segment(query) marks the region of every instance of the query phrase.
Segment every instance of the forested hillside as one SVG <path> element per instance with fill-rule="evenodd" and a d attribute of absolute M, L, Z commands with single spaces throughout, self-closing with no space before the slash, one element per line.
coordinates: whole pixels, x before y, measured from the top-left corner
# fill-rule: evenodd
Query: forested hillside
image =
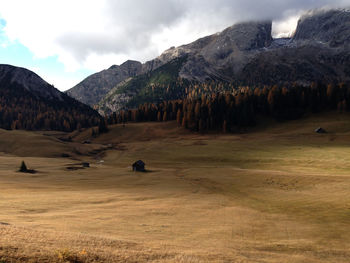
<path fill-rule="evenodd" d="M 7 65 L 0 65 L 0 128 L 7 129 L 42 130 L 52 130 L 69 131 L 98 124 L 101 118 L 99 114 L 87 105 L 83 104 L 59 91 L 47 83 L 34 73 L 28 70 Z"/>
<path fill-rule="evenodd" d="M 107 118 L 109 124 L 122 123 L 129 121 L 143 122 L 146 121 L 160 121 L 177 120 L 178 124 L 186 128 L 196 131 L 203 132 L 213 130 L 217 131 L 230 132 L 238 131 L 243 128 L 255 125 L 259 116 L 264 116 L 271 117 L 279 121 L 295 119 L 302 117 L 307 112 L 317 112 L 331 110 L 347 111 L 350 110 L 350 87 L 344 84 L 336 85 L 326 85 L 313 83 L 310 87 L 304 87 L 296 85 L 290 88 L 280 87 L 276 86 L 252 89 L 254 88 L 245 87 L 229 91 L 230 86 L 218 85 L 207 85 L 202 86 L 198 85 L 192 88 L 187 98 L 180 100 L 165 101 L 157 104 L 151 103 L 142 104 L 136 109 L 125 111 L 116 112 Z"/>

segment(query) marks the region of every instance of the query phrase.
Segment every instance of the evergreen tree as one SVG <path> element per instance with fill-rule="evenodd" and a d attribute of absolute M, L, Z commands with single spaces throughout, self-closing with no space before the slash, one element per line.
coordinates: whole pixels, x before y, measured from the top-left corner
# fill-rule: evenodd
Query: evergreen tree
<path fill-rule="evenodd" d="M 106 133 L 108 132 L 108 128 L 106 122 L 106 120 L 102 118 L 101 117 L 98 127 L 98 132 L 99 134 Z"/>
<path fill-rule="evenodd" d="M 223 125 L 223 133 L 226 133 L 227 131 L 227 122 L 228 121 L 224 120 Z"/>
<path fill-rule="evenodd" d="M 163 115 L 163 122 L 166 122 L 168 120 L 167 116 L 167 112 L 165 111 Z"/>
<path fill-rule="evenodd" d="M 181 126 L 182 116 L 181 111 L 182 110 L 178 109 L 176 119 L 179 126 Z"/>
<path fill-rule="evenodd" d="M 26 165 L 24 161 L 22 161 L 19 171 L 21 172 L 25 172 L 23 173 L 28 172 L 27 166 Z"/>

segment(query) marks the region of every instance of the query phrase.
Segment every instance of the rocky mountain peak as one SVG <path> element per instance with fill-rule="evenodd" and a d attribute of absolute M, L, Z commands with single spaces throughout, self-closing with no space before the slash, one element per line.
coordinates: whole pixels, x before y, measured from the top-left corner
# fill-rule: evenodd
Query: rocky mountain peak
<path fill-rule="evenodd" d="M 337 9 L 335 10 L 313 10 L 302 16 L 298 23 L 297 29 L 295 34 L 293 38 L 294 41 L 317 41 L 326 44 L 328 44 L 332 47 L 338 47 L 344 45 L 349 45 L 350 39 L 350 9 Z"/>
<path fill-rule="evenodd" d="M 138 61 L 131 60 L 127 60 L 127 61 L 120 65 L 120 69 L 125 71 L 126 75 L 129 77 L 133 77 L 139 74 L 142 70 L 142 63 Z"/>
<path fill-rule="evenodd" d="M 128 60 L 126 61 L 119 66 L 125 68 L 136 67 L 142 65 L 142 63 L 138 61 L 132 60 Z"/>
<path fill-rule="evenodd" d="M 271 33 L 272 29 L 272 21 L 263 21 L 261 22 L 248 22 L 236 24 L 219 33 L 198 39 L 192 43 L 175 48 L 174 46 L 163 52 L 161 56 L 157 58 L 162 61 L 169 61 L 174 58 L 182 56 L 186 54 L 200 53 L 202 50 L 207 55 L 214 54 L 217 50 L 226 52 L 228 50 L 231 52 L 233 48 L 243 51 L 249 51 L 255 49 L 263 48 L 269 46 L 273 41 Z M 220 56 L 215 55 L 219 59 Z"/>
<path fill-rule="evenodd" d="M 218 35 L 218 37 L 227 41 L 227 38 L 238 47 L 239 50 L 245 51 L 262 48 L 269 46 L 273 40 L 271 35 L 272 27 L 272 21 L 264 21 L 262 22 L 250 22 L 240 23 L 228 28 Z"/>

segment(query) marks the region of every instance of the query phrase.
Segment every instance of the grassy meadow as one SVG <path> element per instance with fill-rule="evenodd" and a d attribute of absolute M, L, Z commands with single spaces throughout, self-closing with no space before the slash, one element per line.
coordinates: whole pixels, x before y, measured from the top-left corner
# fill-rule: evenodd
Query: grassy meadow
<path fill-rule="evenodd" d="M 0 263 L 25 262 L 302 262 L 308 263 L 350 262 L 350 114 L 330 113 L 326 115 L 313 115 L 300 120 L 259 126 L 243 134 L 197 134 L 178 128 L 174 122 L 164 123 L 142 123 L 111 126 L 110 132 L 92 140 L 92 144 L 81 144 L 90 138 L 91 130 L 71 134 L 73 141 L 68 143 L 57 138 L 68 135 L 51 132 L 0 131 Z M 146 162 L 147 173 L 133 173 L 130 164 L 140 159 Z M 25 174 L 16 172 L 23 159 L 29 168 L 37 170 L 37 174 Z M 320 126 L 327 130 L 327 134 L 317 134 L 313 131 Z M 89 162 L 91 167 L 82 169 L 81 162 Z"/>

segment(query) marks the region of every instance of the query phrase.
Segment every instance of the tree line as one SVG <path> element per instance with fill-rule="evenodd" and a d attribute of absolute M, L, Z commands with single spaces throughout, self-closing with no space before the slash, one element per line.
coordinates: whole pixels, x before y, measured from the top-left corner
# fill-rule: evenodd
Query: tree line
<path fill-rule="evenodd" d="M 109 124 L 125 123 L 130 121 L 137 122 L 159 121 L 157 122 L 176 120 L 179 125 L 192 130 L 202 132 L 213 130 L 227 132 L 233 132 L 251 126 L 255 125 L 259 116 L 264 116 L 271 117 L 279 121 L 295 119 L 302 117 L 307 112 L 317 112 L 329 110 L 350 111 L 350 89 L 349 85 L 341 84 L 334 85 L 334 84 L 325 85 L 321 83 L 314 83 L 309 86 L 299 86 L 295 84 L 291 87 L 281 87 L 277 86 L 258 88 L 242 87 L 233 90 L 231 86 L 220 92 L 216 83 L 214 88 L 207 83 L 204 90 L 201 86 L 191 88 L 191 92 L 183 99 L 172 100 L 159 103 L 146 103 L 139 105 L 137 109 L 122 110 L 114 113 L 106 117 L 106 122 Z"/>

